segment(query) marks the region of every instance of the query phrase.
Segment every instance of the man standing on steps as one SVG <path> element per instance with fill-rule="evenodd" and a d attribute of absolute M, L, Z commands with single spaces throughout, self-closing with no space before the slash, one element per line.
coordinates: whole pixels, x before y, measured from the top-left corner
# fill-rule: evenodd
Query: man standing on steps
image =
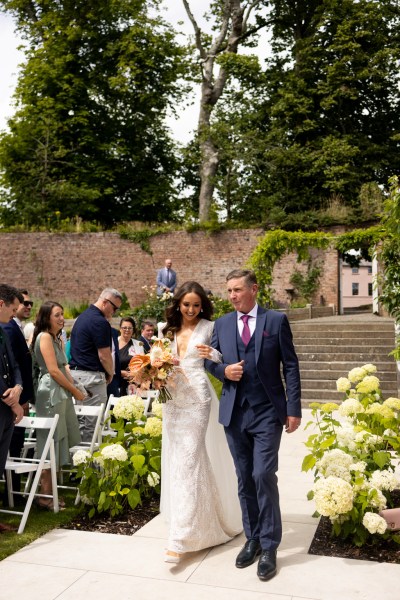
<path fill-rule="evenodd" d="M 165 267 L 157 271 L 157 281 L 156 279 L 157 287 L 157 296 L 162 296 L 163 293 L 168 292 L 174 294 L 175 289 L 177 284 L 177 279 L 176 272 L 172 268 L 172 261 L 169 257 L 165 261 Z"/>
<path fill-rule="evenodd" d="M 281 312 L 261 308 L 256 301 L 258 286 L 254 272 L 247 270 L 234 270 L 226 278 L 229 297 L 235 311 L 220 318 L 215 323 L 211 346 L 221 353 L 223 362 L 217 363 L 206 360 L 205 365 L 208 371 L 223 382 L 219 414 L 219 422 L 224 425 L 228 443 L 236 468 L 244 529 L 247 540 L 236 559 L 236 568 L 247 568 L 260 556 L 257 573 L 260 580 L 267 581 L 277 573 L 276 554 L 282 535 L 282 527 L 277 480 L 278 454 L 283 426 L 287 433 L 295 432 L 301 422 L 301 392 L 299 366 L 287 317 Z M 281 365 L 286 386 L 285 390 L 281 376 Z"/>

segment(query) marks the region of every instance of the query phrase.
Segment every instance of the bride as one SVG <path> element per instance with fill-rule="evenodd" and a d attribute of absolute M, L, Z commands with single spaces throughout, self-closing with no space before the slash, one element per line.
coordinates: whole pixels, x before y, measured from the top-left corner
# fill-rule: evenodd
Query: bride
<path fill-rule="evenodd" d="M 178 289 L 166 314 L 167 323 L 159 323 L 159 335 L 169 337 L 172 342 L 172 347 L 180 362 L 180 367 L 168 388 L 172 396 L 163 407 L 163 436 L 161 492 L 161 512 L 169 523 L 169 539 L 164 561 L 178 564 L 185 552 L 195 551 L 227 542 L 242 530 L 241 515 L 237 492 L 237 481 L 231 456 L 226 441 L 223 428 L 218 422 L 218 399 L 203 367 L 204 357 L 219 362 L 219 353 L 208 346 L 211 340 L 213 324 L 210 320 L 213 308 L 202 287 L 197 282 L 186 282 Z"/>

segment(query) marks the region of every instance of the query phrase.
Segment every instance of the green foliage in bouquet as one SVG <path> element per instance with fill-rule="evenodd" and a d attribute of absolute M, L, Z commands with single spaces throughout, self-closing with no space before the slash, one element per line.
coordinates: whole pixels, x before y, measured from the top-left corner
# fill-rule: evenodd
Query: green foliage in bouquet
<path fill-rule="evenodd" d="M 383 401 L 379 379 L 374 375 L 376 368 L 372 363 L 351 370 L 347 376 L 337 379 L 337 390 L 347 395 L 340 405 L 333 403 L 322 404 L 316 403 L 311 404 L 313 419 L 305 427 L 315 426 L 317 432 L 310 435 L 305 445 L 311 451 L 303 460 L 302 471 L 314 470 L 314 485 L 307 498 L 315 500 L 317 512 L 313 515 L 329 517 L 332 524 L 332 535 L 351 540 L 357 547 L 384 538 L 400 543 L 400 534 L 387 530 L 387 523 L 379 513 L 383 509 L 393 507 L 392 492 L 400 487 L 400 482 L 394 473 L 400 452 L 400 433 L 399 429 L 400 399 L 391 397 Z"/>
<path fill-rule="evenodd" d="M 73 462 L 76 469 L 76 477 L 81 479 L 79 486 L 80 501 L 89 508 L 89 517 L 93 517 L 96 513 L 108 512 L 112 517 L 121 513 L 129 506 L 132 510 L 146 498 L 150 497 L 155 493 L 160 494 L 161 454 L 162 415 L 162 404 L 153 403 L 153 416 L 147 417 L 143 415 L 143 400 L 136 396 L 123 396 L 115 405 L 111 414 L 115 421 L 111 422 L 110 427 L 116 434 L 107 436 L 99 449 L 91 455 L 88 451 L 80 450 L 73 456 Z"/>

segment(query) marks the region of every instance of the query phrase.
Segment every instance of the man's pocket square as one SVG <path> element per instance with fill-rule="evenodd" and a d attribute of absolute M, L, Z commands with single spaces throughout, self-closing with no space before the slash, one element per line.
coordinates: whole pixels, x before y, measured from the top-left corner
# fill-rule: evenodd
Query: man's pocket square
<path fill-rule="evenodd" d="M 262 337 L 269 337 L 269 335 L 270 335 L 268 331 L 264 330 L 262 335 L 264 336 Z"/>

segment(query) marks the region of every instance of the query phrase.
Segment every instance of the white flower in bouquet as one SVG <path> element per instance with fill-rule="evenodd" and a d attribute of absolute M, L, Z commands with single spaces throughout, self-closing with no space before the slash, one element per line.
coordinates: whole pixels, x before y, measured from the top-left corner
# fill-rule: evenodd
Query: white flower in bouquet
<path fill-rule="evenodd" d="M 398 435 L 399 434 L 390 429 L 386 429 L 383 433 L 384 436 L 389 437 L 397 437 Z"/>
<path fill-rule="evenodd" d="M 117 418 L 122 418 L 128 420 L 137 420 L 141 418 L 143 414 L 144 410 L 144 405 L 143 401 L 139 396 L 135 395 L 129 395 L 120 397 L 114 406 L 112 411 L 113 415 Z"/>
<path fill-rule="evenodd" d="M 329 476 L 330 477 L 320 479 L 316 481 L 313 487 L 315 503 L 318 513 L 324 516 L 332 517 L 349 512 L 353 506 L 353 490 L 351 485 L 347 482 L 340 478 Z"/>
<path fill-rule="evenodd" d="M 161 420 L 162 416 L 162 408 L 163 404 L 159 402 L 153 402 L 152 405 L 151 411 L 154 416 L 160 418 Z"/>
<path fill-rule="evenodd" d="M 145 434 L 150 436 L 151 437 L 157 437 L 162 435 L 162 421 L 157 417 L 149 417 L 146 422 L 145 425 L 144 430 Z"/>
<path fill-rule="evenodd" d="M 370 483 L 375 487 L 380 490 L 391 491 L 398 488 L 400 483 L 397 478 L 393 471 L 385 470 L 378 470 L 373 472 L 370 478 Z"/>
<path fill-rule="evenodd" d="M 342 377 L 340 377 L 336 382 L 336 387 L 338 392 L 342 392 L 344 393 L 351 389 L 351 383 L 348 378 Z"/>
<path fill-rule="evenodd" d="M 163 380 L 167 379 L 168 375 L 168 374 L 165 369 L 161 368 L 158 371 L 158 376 L 157 374 L 158 379 Z"/>
<path fill-rule="evenodd" d="M 387 419 L 391 419 L 395 417 L 395 415 L 392 409 L 388 406 L 384 404 L 376 403 L 372 403 L 366 410 L 366 414 L 375 414 Z"/>
<path fill-rule="evenodd" d="M 366 375 L 367 374 L 365 370 L 361 367 L 356 367 L 351 370 L 348 374 L 348 379 L 349 379 L 351 383 L 357 383 L 363 379 Z"/>
<path fill-rule="evenodd" d="M 363 518 L 362 523 L 367 530 L 372 534 L 384 534 L 387 528 L 387 524 L 385 520 L 379 515 L 375 513 L 371 512 L 366 512 Z"/>
<path fill-rule="evenodd" d="M 395 411 L 399 411 L 400 409 L 400 399 L 398 398 L 391 397 L 387 399 L 383 402 L 384 407 L 385 406 L 387 406 L 391 409 Z"/>
<path fill-rule="evenodd" d="M 357 384 L 356 388 L 356 392 L 366 394 L 375 392 L 380 388 L 380 383 L 379 379 L 375 376 L 371 375 L 367 375 L 364 379 Z"/>
<path fill-rule="evenodd" d="M 343 401 L 339 408 L 339 414 L 343 416 L 350 416 L 355 414 L 364 412 L 364 408 L 362 404 L 356 398 L 350 397 Z"/>
<path fill-rule="evenodd" d="M 150 472 L 147 477 L 147 481 L 150 487 L 154 487 L 158 485 L 160 481 L 160 476 L 155 472 Z"/>
<path fill-rule="evenodd" d="M 76 466 L 86 463 L 91 457 L 91 455 L 89 451 L 85 450 L 79 450 L 74 453 L 73 458 L 73 465 Z"/>
<path fill-rule="evenodd" d="M 104 447 L 101 451 L 101 455 L 104 460 L 108 459 L 120 461 L 122 462 L 128 460 L 128 455 L 126 450 L 119 444 L 111 444 Z"/>

